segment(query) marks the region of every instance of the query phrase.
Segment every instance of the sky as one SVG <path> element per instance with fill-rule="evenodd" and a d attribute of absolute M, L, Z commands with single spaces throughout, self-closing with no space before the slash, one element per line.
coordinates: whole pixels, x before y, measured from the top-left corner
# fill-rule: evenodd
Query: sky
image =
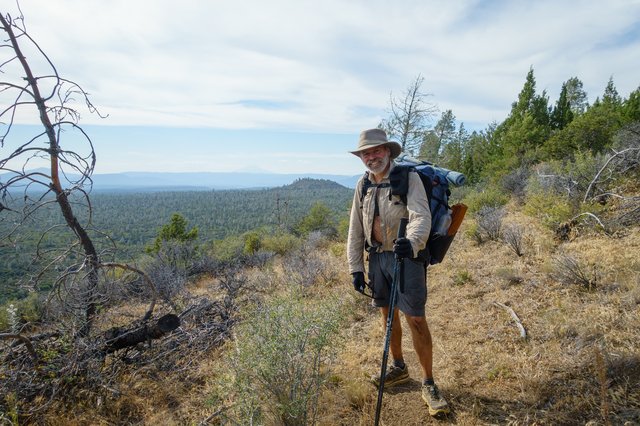
<path fill-rule="evenodd" d="M 364 165 L 348 151 L 356 148 L 359 131 L 377 126 L 388 114 L 390 97 L 400 97 L 418 75 L 424 78 L 422 89 L 440 113 L 450 109 L 468 130 L 483 130 L 490 122 L 504 120 L 524 83 L 528 71 L 533 68 L 539 94 L 545 89 L 553 105 L 564 81 L 578 76 L 591 102 L 602 95 L 610 77 L 623 99 L 640 86 L 640 0 L 537 0 L 456 0 L 320 0 L 207 0 L 21 0 L 20 5 L 28 31 L 52 61 L 60 75 L 79 84 L 106 119 L 83 111 L 80 124 L 91 138 L 97 157 L 95 173 L 134 171 L 241 171 L 254 170 L 290 173 L 360 174 Z M 0 13 L 18 16 L 14 0 L 1 0 Z M 36 112 L 15 118 L 20 124 L 36 124 Z M 36 127 L 16 126 L 15 138 L 24 136 Z M 7 50 L 2 49 L 0 63 L 6 61 Z M 0 81 L 13 77 L 4 72 Z"/>

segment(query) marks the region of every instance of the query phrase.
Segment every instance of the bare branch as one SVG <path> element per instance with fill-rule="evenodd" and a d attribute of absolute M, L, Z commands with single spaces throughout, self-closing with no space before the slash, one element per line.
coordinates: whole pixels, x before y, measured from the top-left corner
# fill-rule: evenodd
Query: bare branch
<path fill-rule="evenodd" d="M 600 226 L 606 233 L 606 229 L 604 225 L 598 217 L 592 213 L 588 212 L 584 212 L 576 216 L 570 220 L 570 222 L 574 222 L 575 221 L 579 218 L 583 216 L 587 216 L 593 218 Z"/>
<path fill-rule="evenodd" d="M 102 268 L 118 268 L 134 272 L 142 276 L 146 284 L 148 285 L 152 292 L 153 298 L 151 303 L 142 321 L 148 320 L 151 316 L 154 308 L 157 301 L 158 295 L 158 291 L 156 287 L 150 277 L 143 271 L 137 268 L 130 265 L 126 264 L 111 262 L 105 262 L 98 265 Z"/>
<path fill-rule="evenodd" d="M 587 202 L 590 194 L 594 186 L 598 181 L 600 177 L 604 170 L 606 170 L 609 165 L 615 158 L 623 156 L 626 153 L 636 151 L 640 151 L 640 148 L 633 147 L 617 152 L 614 151 L 614 154 L 610 156 L 600 170 L 596 174 L 593 179 L 588 186 L 583 199 L 583 202 Z"/>
<path fill-rule="evenodd" d="M 516 324 L 516 325 L 520 332 L 520 336 L 524 339 L 528 338 L 527 337 L 527 334 L 525 329 L 521 321 L 518 316 L 513 309 L 505 304 L 498 302 L 494 302 L 494 305 L 503 309 L 507 311 L 510 315 Z"/>

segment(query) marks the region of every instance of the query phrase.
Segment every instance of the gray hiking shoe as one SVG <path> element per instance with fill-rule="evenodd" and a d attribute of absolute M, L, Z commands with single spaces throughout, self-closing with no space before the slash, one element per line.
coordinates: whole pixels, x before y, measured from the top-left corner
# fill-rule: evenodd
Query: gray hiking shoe
<path fill-rule="evenodd" d="M 450 412 L 450 409 L 446 400 L 441 395 L 436 385 L 429 385 L 423 384 L 422 389 L 422 398 L 426 403 L 428 407 L 429 413 L 432 416 L 444 415 Z"/>
<path fill-rule="evenodd" d="M 390 387 L 404 383 L 408 382 L 410 379 L 406 363 L 403 369 L 393 365 L 389 366 L 386 372 L 384 386 L 386 387 Z M 371 380 L 377 388 L 380 386 L 380 374 L 371 376 Z"/>

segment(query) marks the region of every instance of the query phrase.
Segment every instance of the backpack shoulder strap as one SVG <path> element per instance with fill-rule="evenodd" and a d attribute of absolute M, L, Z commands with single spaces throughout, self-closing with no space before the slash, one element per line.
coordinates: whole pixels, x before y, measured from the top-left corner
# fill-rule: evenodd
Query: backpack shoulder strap
<path fill-rule="evenodd" d="M 360 203 L 362 204 L 363 201 L 369 189 L 373 187 L 374 188 L 385 188 L 393 185 L 386 183 L 382 183 L 378 184 L 372 183 L 370 179 L 369 178 L 369 171 L 365 171 L 362 185 L 362 189 L 360 197 Z M 391 198 L 391 193 L 390 196 Z"/>
<path fill-rule="evenodd" d="M 363 180 L 361 193 L 360 198 L 361 205 L 369 189 L 373 186 L 374 186 L 369 178 L 369 172 L 365 171 Z"/>

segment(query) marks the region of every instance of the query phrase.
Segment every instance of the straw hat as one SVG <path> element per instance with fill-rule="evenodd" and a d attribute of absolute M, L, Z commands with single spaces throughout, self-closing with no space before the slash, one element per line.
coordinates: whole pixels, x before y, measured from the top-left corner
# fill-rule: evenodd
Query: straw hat
<path fill-rule="evenodd" d="M 388 141 L 385 131 L 381 129 L 376 128 L 367 130 L 361 132 L 359 137 L 358 148 L 354 151 L 349 151 L 359 157 L 362 151 L 381 145 L 386 146 L 390 149 L 390 159 L 394 159 L 400 155 L 402 150 L 399 143 L 392 141 Z"/>

